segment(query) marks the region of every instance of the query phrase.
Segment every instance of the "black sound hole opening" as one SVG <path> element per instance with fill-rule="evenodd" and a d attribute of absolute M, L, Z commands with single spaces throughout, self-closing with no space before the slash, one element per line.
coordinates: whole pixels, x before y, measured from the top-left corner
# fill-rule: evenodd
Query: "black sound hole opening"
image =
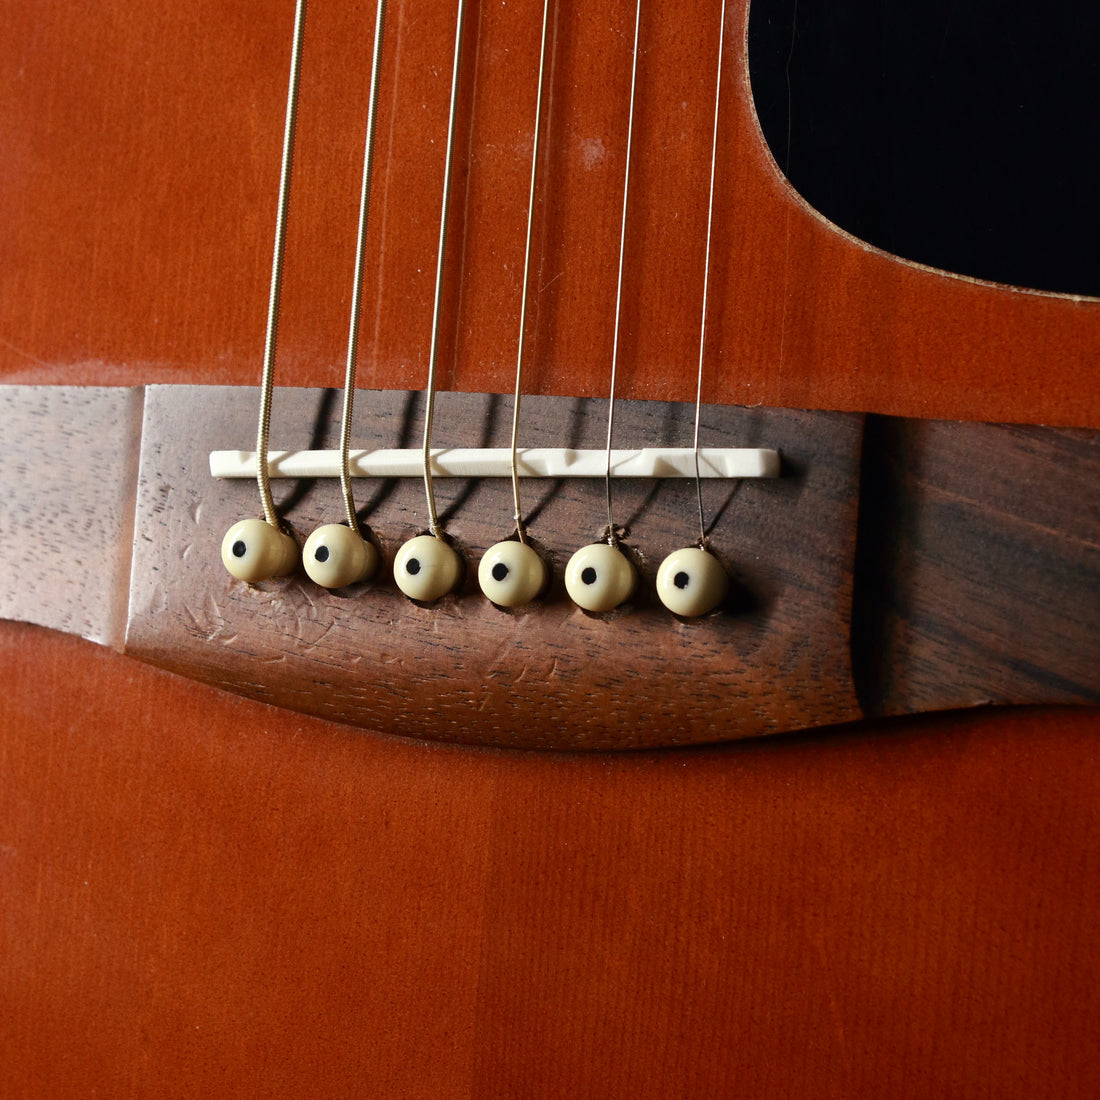
<path fill-rule="evenodd" d="M 1100 156 L 1096 44 L 1100 39 L 1100 5 L 1008 3 L 992 0 L 753 0 L 750 12 L 749 61 L 755 105 L 769 148 L 794 187 L 824 216 L 861 239 L 893 253 L 938 268 L 996 282 L 1066 293 L 1100 295 Z"/>

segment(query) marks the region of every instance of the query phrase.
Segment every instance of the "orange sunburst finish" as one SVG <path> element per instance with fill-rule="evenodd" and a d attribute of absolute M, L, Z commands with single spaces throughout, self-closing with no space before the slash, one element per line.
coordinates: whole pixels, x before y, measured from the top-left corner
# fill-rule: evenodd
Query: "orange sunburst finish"
<path fill-rule="evenodd" d="M 1096 714 L 1040 711 L 942 718 L 729 750 L 587 759 L 440 748 L 358 733 L 210 691 L 68 637 L 0 623 L 0 867 L 5 881 L 0 1082 L 9 1095 L 372 1094 L 382 1096 L 1092 1096 L 1097 1086 L 1098 755 Z M 6 381 L 120 383 L 183 381 L 251 384 L 258 378 L 291 16 L 290 3 L 93 4 L 7 4 L 0 58 L 0 368 Z M 745 3 L 731 2 L 708 400 L 1097 426 L 1100 398 L 1089 367 L 1100 337 L 1097 305 L 976 285 L 898 263 L 841 236 L 793 198 L 768 158 L 752 117 L 743 57 Z M 606 385 L 631 4 L 557 5 L 544 197 L 540 201 L 532 382 L 542 392 L 601 393 Z M 624 393 L 690 397 L 710 105 L 712 2 L 646 5 L 636 187 L 628 260 Z M 473 3 L 448 298 L 446 384 L 473 390 L 510 388 L 530 113 L 526 92 L 538 31 L 522 4 Z M 340 370 L 367 81 L 366 7 L 314 0 L 308 27 L 279 374 L 282 384 L 335 384 Z M 392 3 L 378 185 L 361 383 L 400 389 L 423 385 L 451 24 L 444 14 L 409 1 Z"/>
<path fill-rule="evenodd" d="M 158 11 L 128 28 L 122 13 L 85 27 L 65 5 L 44 4 L 14 28 L 5 141 L 11 165 L 0 211 L 10 233 L 0 291 L 4 375 L 27 380 L 49 365 L 82 363 L 87 381 L 134 383 L 177 379 L 252 385 L 259 373 L 292 5 Z M 753 114 L 745 58 L 745 4 L 729 5 L 714 243 L 714 292 L 706 397 L 714 402 L 886 412 L 900 415 L 1090 425 L 1100 422 L 1100 398 L 1089 380 L 1098 327 L 1096 303 L 990 287 L 907 265 L 853 242 L 804 206 L 784 182 L 765 147 Z M 577 15 L 563 6 L 554 16 L 535 240 L 536 274 L 531 319 L 530 388 L 564 395 L 607 392 L 634 5 L 604 3 Z M 644 6 L 623 320 L 624 396 L 691 399 L 699 322 L 717 5 Z M 521 6 L 474 2 L 468 10 L 441 364 L 443 388 L 510 391 L 514 365 L 539 25 Z M 389 14 L 363 327 L 363 386 L 422 389 L 426 373 L 453 26 L 450 16 L 396 3 Z M 368 79 L 369 14 L 345 5 L 316 5 L 307 23 L 281 334 L 280 379 L 284 384 L 337 384 L 342 360 Z"/>

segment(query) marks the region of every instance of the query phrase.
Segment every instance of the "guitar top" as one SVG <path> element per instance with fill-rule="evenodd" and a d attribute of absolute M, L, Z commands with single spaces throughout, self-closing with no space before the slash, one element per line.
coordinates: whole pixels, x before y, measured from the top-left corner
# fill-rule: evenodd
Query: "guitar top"
<path fill-rule="evenodd" d="M 653 602 L 651 561 L 693 537 L 690 483 L 624 490 L 645 585 L 635 607 L 603 619 L 572 612 L 559 587 L 539 610 L 506 615 L 467 589 L 432 613 L 380 582 L 349 605 L 296 577 L 251 589 L 206 566 L 228 519 L 258 512 L 251 485 L 214 486 L 203 468 L 209 449 L 251 447 L 267 302 L 293 4 L 81 5 L 45 0 L 7 10 L 0 54 L 0 378 L 13 385 L 135 388 L 118 415 L 129 484 L 28 492 L 27 462 L 15 459 L 20 494 L 48 516 L 42 542 L 71 549 L 75 570 L 49 572 L 39 601 L 30 592 L 38 524 L 6 580 L 0 634 L 0 845 L 6 965 L 0 969 L 0 1091 L 7 1095 L 750 1096 L 1093 1096 L 1100 1082 L 1098 721 L 1095 706 L 990 708 L 979 703 L 1094 702 L 1098 301 L 981 283 L 899 259 L 839 231 L 792 190 L 763 142 L 748 81 L 746 0 L 728 0 L 703 395 L 713 427 L 755 447 L 780 442 L 789 476 L 711 494 L 712 540 L 744 602 L 689 625 Z M 526 393 L 603 413 L 611 351 L 635 5 L 599 0 L 580 11 L 553 4 L 527 330 Z M 719 3 L 643 3 L 621 324 L 619 396 L 648 408 L 695 401 Z M 529 5 L 468 4 L 439 353 L 440 410 L 511 391 L 514 377 L 540 22 Z M 275 446 L 309 443 L 322 398 L 341 385 L 374 11 L 316 0 L 307 15 L 274 397 Z M 455 12 L 396 0 L 389 4 L 360 339 L 360 385 L 396 402 L 426 387 Z M 749 702 L 747 734 L 842 721 L 818 733 L 640 753 L 518 752 L 418 740 L 476 728 L 480 704 L 497 734 L 510 696 L 485 657 L 466 704 L 438 703 L 453 651 L 432 652 L 429 635 L 507 633 L 503 668 L 542 614 L 580 667 L 543 727 L 520 715 L 510 743 L 594 748 L 675 743 L 669 660 L 608 641 L 631 623 L 667 651 L 718 636 L 704 674 L 729 696 L 772 625 L 792 655 L 791 601 L 812 620 L 803 693 L 789 660 L 781 698 Z M 599 490 L 531 491 L 531 533 L 553 563 L 600 532 Z M 384 659 L 403 618 L 424 658 L 390 661 L 341 697 L 317 671 L 351 614 L 367 615 L 370 647 Z M 507 495 L 476 488 L 447 506 L 469 560 L 508 531 Z M 424 526 L 421 497 L 363 489 L 384 552 Z M 291 528 L 340 517 L 331 484 L 279 488 Z M 600 702 L 606 675 L 577 645 L 617 666 L 645 669 L 629 700 L 649 734 Z M 312 680 L 341 721 L 353 694 L 363 729 L 260 702 Z M 137 535 L 157 538 L 173 564 L 199 556 L 209 591 L 192 601 Z M 175 668 L 220 651 L 198 682 L 32 621 L 36 618 Z M 101 599 L 81 596 L 87 515 L 95 520 Z M 242 620 L 258 608 L 264 627 L 217 681 Z M 529 695 L 556 675 L 543 647 L 515 682 Z M 176 386 L 226 388 L 173 416 Z M 356 431 L 393 436 L 364 396 Z M 691 692 L 689 740 L 715 740 Z M 4 455 L 26 453 L 4 422 Z M 326 643 L 310 604 L 334 623 Z M 968 713 L 899 714 L 962 705 Z"/>

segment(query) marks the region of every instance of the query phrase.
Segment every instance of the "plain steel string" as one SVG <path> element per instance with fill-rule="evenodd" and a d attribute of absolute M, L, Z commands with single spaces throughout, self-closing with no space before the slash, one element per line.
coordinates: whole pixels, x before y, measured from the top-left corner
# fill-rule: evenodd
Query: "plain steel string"
<path fill-rule="evenodd" d="M 520 496 L 518 465 L 518 431 L 522 390 L 522 378 L 526 338 L 525 334 L 529 286 L 533 221 L 539 151 L 549 6 L 549 0 L 544 0 L 538 79 L 535 126 L 529 190 L 523 279 L 521 297 L 521 305 L 511 443 L 511 473 L 517 537 L 521 543 L 527 543 Z"/>
<path fill-rule="evenodd" d="M 445 163 L 445 169 L 436 274 L 423 444 L 423 464 L 430 533 L 438 538 L 442 535 L 438 524 L 431 468 L 431 446 L 436 388 L 436 376 L 443 282 L 444 261 L 447 231 L 449 199 L 452 170 L 455 127 L 465 0 L 459 0 L 458 5 Z"/>
<path fill-rule="evenodd" d="M 289 201 L 290 181 L 297 107 L 301 49 L 305 18 L 306 0 L 297 0 L 284 134 L 277 215 L 262 376 L 259 418 L 257 436 L 258 484 L 266 521 L 278 529 L 280 525 L 270 486 L 268 451 L 270 417 L 282 274 L 286 219 Z"/>
<path fill-rule="evenodd" d="M 710 172 L 703 287 L 697 378 L 697 387 L 694 430 L 694 455 L 695 477 L 700 526 L 699 547 L 704 548 L 706 541 L 706 526 L 702 495 L 699 448 L 704 364 L 708 308 L 708 296 L 717 153 L 718 131 L 726 7 L 724 0 L 721 7 L 721 22 L 718 49 L 718 59 Z"/>
<path fill-rule="evenodd" d="M 611 467 L 617 369 L 621 315 L 621 308 L 631 156 L 633 133 L 640 22 L 641 0 L 637 0 L 635 21 L 628 125 L 619 254 L 609 403 L 606 454 L 606 472 L 605 481 L 608 520 L 607 541 L 613 547 L 617 541 L 612 509 Z"/>
<path fill-rule="evenodd" d="M 386 0 L 378 0 L 370 84 L 355 263 L 347 352 L 340 449 L 340 478 L 348 524 L 353 531 L 359 531 L 352 490 L 349 459 L 351 426 L 353 416 L 360 306 L 361 302 L 366 233 L 368 222 L 376 125 L 376 117 Z"/>

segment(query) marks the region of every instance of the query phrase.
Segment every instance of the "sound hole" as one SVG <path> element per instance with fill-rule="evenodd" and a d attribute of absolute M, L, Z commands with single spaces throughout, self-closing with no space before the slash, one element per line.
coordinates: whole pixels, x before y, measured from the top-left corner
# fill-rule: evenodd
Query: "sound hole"
<path fill-rule="evenodd" d="M 1001 0 L 843 0 L 754 0 L 750 12 L 750 72 L 758 117 L 777 163 L 804 198 L 831 221 L 872 245 L 931 266 L 988 280 L 1060 292 L 1100 295 L 1100 203 L 1100 148 L 1096 110 L 1096 44 L 1100 37 L 1100 5 L 1006 4 Z"/>

